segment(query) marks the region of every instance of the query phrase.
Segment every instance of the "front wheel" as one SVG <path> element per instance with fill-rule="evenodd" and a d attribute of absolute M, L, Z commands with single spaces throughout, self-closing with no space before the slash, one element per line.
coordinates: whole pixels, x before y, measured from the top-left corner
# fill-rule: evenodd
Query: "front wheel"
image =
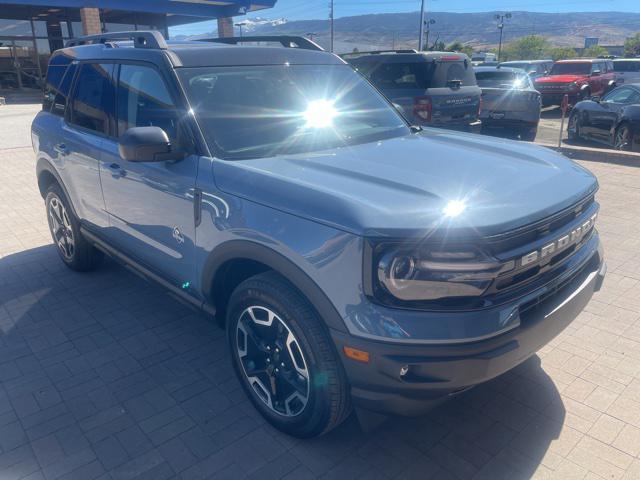
<path fill-rule="evenodd" d="M 580 139 L 580 124 L 578 114 L 573 113 L 569 118 L 567 129 L 568 139 L 574 141 Z"/>
<path fill-rule="evenodd" d="M 615 133 L 614 144 L 614 148 L 617 150 L 628 151 L 632 151 L 633 141 L 631 131 L 629 127 L 625 123 L 617 128 Z"/>
<path fill-rule="evenodd" d="M 346 377 L 331 340 L 321 320 L 304 296 L 283 278 L 274 272 L 267 272 L 248 279 L 239 285 L 233 293 L 229 303 L 227 319 L 227 336 L 234 368 L 247 395 L 266 420 L 280 430 L 297 437 L 305 438 L 317 436 L 327 432 L 338 425 L 348 416 L 350 409 L 349 389 Z"/>
<path fill-rule="evenodd" d="M 531 142 L 535 141 L 537 134 L 537 127 L 533 127 L 533 128 L 524 129 L 519 133 L 520 140 L 525 141 Z"/>

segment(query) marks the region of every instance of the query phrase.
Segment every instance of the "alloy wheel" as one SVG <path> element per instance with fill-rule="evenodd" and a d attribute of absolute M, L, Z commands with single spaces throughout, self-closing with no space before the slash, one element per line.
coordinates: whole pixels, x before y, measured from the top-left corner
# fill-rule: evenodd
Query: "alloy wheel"
<path fill-rule="evenodd" d="M 64 258 L 71 260 L 75 252 L 75 241 L 68 214 L 62 202 L 56 197 L 52 197 L 49 202 L 48 212 L 49 216 L 49 225 L 54 240 Z"/>
<path fill-rule="evenodd" d="M 282 416 L 293 417 L 302 413 L 309 399 L 310 389 L 309 371 L 305 357 L 295 336 L 286 323 L 274 312 L 264 306 L 251 306 L 243 311 L 237 323 L 236 336 L 237 352 L 245 378 L 257 396 L 270 410 Z"/>

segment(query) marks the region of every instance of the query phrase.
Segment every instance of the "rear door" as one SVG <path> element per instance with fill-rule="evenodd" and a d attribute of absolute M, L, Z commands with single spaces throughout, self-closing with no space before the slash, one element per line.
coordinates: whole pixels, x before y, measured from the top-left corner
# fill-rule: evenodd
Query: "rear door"
<path fill-rule="evenodd" d="M 113 73 L 115 64 L 86 62 L 79 64 L 69 105 L 66 111 L 66 121 L 62 129 L 61 137 L 55 148 L 58 153 L 64 160 L 64 167 L 60 173 L 67 189 L 71 195 L 74 207 L 82 220 L 96 227 L 108 227 L 108 219 L 105 211 L 101 185 L 99 163 L 103 153 L 104 143 L 114 122 L 114 109 L 115 89 Z M 60 108 L 54 104 L 53 108 Z"/>
<path fill-rule="evenodd" d="M 624 83 L 636 83 L 640 82 L 640 60 L 614 60 L 613 62 L 616 79 L 616 82 L 620 85 Z"/>
<path fill-rule="evenodd" d="M 127 254 L 178 286 L 193 282 L 195 270 L 194 265 L 195 224 L 194 219 L 194 192 L 198 160 L 198 155 L 189 155 L 179 161 L 143 162 L 128 162 L 119 156 L 118 139 L 129 127 L 156 126 L 164 129 L 175 148 L 191 151 L 190 139 L 182 130 L 181 123 L 185 112 L 177 107 L 177 92 L 168 86 L 167 78 L 151 64 L 123 64 L 119 66 L 117 97 L 117 125 L 113 137 L 105 141 L 105 154 L 100 165 L 105 201 L 111 226 L 107 234 L 111 242 Z"/>

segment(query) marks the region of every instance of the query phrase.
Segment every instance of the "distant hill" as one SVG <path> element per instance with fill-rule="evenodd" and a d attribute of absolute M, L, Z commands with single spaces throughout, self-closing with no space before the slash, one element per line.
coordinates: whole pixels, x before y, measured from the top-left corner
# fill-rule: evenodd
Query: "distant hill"
<path fill-rule="evenodd" d="M 599 37 L 601 45 L 621 45 L 626 38 L 640 31 L 640 13 L 614 12 L 539 13 L 520 11 L 514 11 L 511 19 L 505 22 L 504 41 L 508 42 L 522 36 L 534 34 L 546 37 L 556 46 L 582 47 L 585 37 Z M 419 19 L 418 12 L 406 13 L 374 14 L 338 18 L 335 22 L 335 49 L 339 52 L 351 51 L 355 48 L 361 49 L 390 48 L 395 44 L 396 48 L 417 46 Z M 437 39 L 446 42 L 460 41 L 480 49 L 498 45 L 499 33 L 493 12 L 475 13 L 459 13 L 433 12 L 426 17 L 437 21 L 432 25 L 429 39 L 431 43 Z M 244 31 L 253 34 L 276 34 L 305 35 L 311 32 L 317 34 L 313 39 L 327 48 L 329 41 L 329 20 L 287 21 L 283 19 L 269 21 L 254 18 Z"/>

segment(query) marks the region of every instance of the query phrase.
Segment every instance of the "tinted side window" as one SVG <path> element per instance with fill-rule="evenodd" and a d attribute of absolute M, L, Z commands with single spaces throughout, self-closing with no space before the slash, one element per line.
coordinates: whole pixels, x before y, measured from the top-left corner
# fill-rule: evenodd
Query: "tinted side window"
<path fill-rule="evenodd" d="M 433 75 L 434 63 L 419 62 L 395 63 L 371 62 L 353 62 L 359 71 L 380 89 L 425 89 L 429 88 L 431 79 Z"/>
<path fill-rule="evenodd" d="M 115 91 L 113 77 L 113 64 L 86 64 L 81 64 L 72 101 L 70 116 L 70 123 L 102 134 L 109 134 L 109 127 L 113 114 L 115 98 Z"/>
<path fill-rule="evenodd" d="M 122 135 L 128 128 L 143 126 L 156 126 L 162 128 L 171 140 L 175 141 L 177 136 L 177 114 L 175 105 L 167 88 L 159 72 L 153 68 L 144 66 L 123 64 L 120 68 L 118 99 L 118 134 Z"/>
<path fill-rule="evenodd" d="M 69 93 L 77 67 L 77 64 L 71 64 L 66 70 L 59 85 L 56 86 L 47 80 L 47 86 L 45 92 L 45 101 L 42 109 L 48 110 L 52 113 L 60 116 L 64 116 L 66 106 Z M 55 69 L 64 68 L 62 67 L 53 67 Z M 52 67 L 48 70 L 51 71 Z M 47 78 L 49 80 L 49 74 Z"/>
<path fill-rule="evenodd" d="M 49 65 L 47 72 L 43 104 L 43 111 L 50 111 L 57 93 L 58 93 L 61 84 L 67 70 L 67 66 L 57 66 Z"/>

